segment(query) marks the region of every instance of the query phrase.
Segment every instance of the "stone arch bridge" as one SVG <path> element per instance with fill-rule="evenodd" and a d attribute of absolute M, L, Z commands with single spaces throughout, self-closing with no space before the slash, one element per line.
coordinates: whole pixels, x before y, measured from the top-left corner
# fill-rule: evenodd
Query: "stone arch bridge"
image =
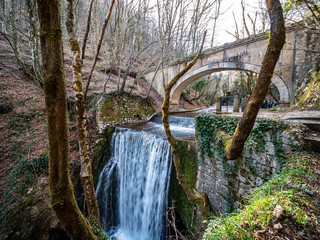
<path fill-rule="evenodd" d="M 216 72 L 228 70 L 243 70 L 258 73 L 261 67 L 262 59 L 268 43 L 268 35 L 264 33 L 257 35 L 253 35 L 245 39 L 238 40 L 234 42 L 225 44 L 205 51 L 198 60 L 196 64 L 180 79 L 171 91 L 171 105 L 178 105 L 180 96 L 182 92 L 187 86 L 203 76 Z M 298 80 L 306 74 L 309 66 L 316 54 L 320 53 L 320 34 L 318 32 L 295 26 L 291 26 L 286 29 L 286 41 L 275 69 L 272 80 L 280 92 L 280 103 L 289 103 L 293 98 L 295 86 Z M 164 74 L 163 79 L 159 70 L 154 77 L 155 69 L 150 70 L 145 76 L 146 79 L 160 95 L 164 96 L 163 80 L 166 83 L 174 77 L 192 58 L 190 57 L 185 59 L 175 61 L 166 65 L 163 70 Z"/>

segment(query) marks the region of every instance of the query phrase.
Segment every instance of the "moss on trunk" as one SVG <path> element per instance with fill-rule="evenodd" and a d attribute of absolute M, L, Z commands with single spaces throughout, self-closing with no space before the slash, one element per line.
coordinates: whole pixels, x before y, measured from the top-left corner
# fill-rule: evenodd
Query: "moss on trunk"
<path fill-rule="evenodd" d="M 271 25 L 270 30 L 271 32 L 269 42 L 262 63 L 261 69 L 258 76 L 257 82 L 253 90 L 252 95 L 235 131 L 231 142 L 225 152 L 228 159 L 236 159 L 241 155 L 244 145 L 253 127 L 257 115 L 268 91 L 276 64 L 278 60 L 283 46 L 285 42 L 285 29 L 282 11 L 282 7 L 279 0 L 266 0 Z"/>
<path fill-rule="evenodd" d="M 47 119 L 49 146 L 49 182 L 50 204 L 59 220 L 71 239 L 96 239 L 91 230 L 87 220 L 80 211 L 76 202 L 69 173 L 69 154 L 67 104 L 64 70 L 63 49 L 60 13 L 60 6 L 58 1 L 42 0 L 37 0 L 40 25 L 40 35 L 43 66 L 45 71 L 44 78 L 44 91 L 47 114 Z"/>
<path fill-rule="evenodd" d="M 173 77 L 167 85 L 164 85 L 165 94 L 164 99 L 162 106 L 162 120 L 166 137 L 170 144 L 172 153 L 172 157 L 175 169 L 177 174 L 177 178 L 185 193 L 187 198 L 190 202 L 195 203 L 199 206 L 203 215 L 206 216 L 210 209 L 210 204 L 205 192 L 200 195 L 193 193 L 193 189 L 190 189 L 186 181 L 186 178 L 181 166 L 177 150 L 178 145 L 177 140 L 172 134 L 170 129 L 169 122 L 169 112 L 170 96 L 170 92 L 173 87 L 181 77 L 185 74 L 194 66 L 198 59 L 200 55 L 204 44 L 206 33 L 205 31 L 203 38 L 201 46 L 199 51 L 195 58 Z"/>

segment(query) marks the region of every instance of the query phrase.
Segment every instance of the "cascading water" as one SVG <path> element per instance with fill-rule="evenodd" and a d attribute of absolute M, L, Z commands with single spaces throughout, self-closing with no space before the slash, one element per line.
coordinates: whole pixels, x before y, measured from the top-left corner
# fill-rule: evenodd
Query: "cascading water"
<path fill-rule="evenodd" d="M 104 168 L 100 175 L 97 190 L 97 196 L 100 210 L 102 227 L 110 234 L 120 240 L 154 240 L 165 239 L 165 219 L 164 214 L 167 210 L 167 203 L 170 173 L 171 169 L 171 153 L 169 143 L 165 140 L 154 135 L 143 132 L 138 132 L 127 129 L 117 129 L 113 136 L 113 155 Z"/>
<path fill-rule="evenodd" d="M 193 118 L 177 117 L 173 117 L 169 116 L 170 129 L 173 135 L 177 138 L 181 138 L 185 137 L 194 136 L 195 132 L 194 125 L 195 127 L 195 121 Z M 162 122 L 162 117 L 160 116 L 153 116 L 148 123 L 147 123 L 143 125 L 133 126 L 132 128 L 136 130 L 148 131 L 149 132 L 161 137 L 166 138 Z"/>

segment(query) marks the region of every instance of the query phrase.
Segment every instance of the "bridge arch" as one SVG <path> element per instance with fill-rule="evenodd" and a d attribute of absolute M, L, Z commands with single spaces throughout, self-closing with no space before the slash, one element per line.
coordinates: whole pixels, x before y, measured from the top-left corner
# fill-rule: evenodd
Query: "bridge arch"
<path fill-rule="evenodd" d="M 207 65 L 194 70 L 190 72 L 185 75 L 176 83 L 174 87 L 171 91 L 171 105 L 179 105 L 180 96 L 183 90 L 189 85 L 198 79 L 206 75 L 216 72 L 231 70 L 243 70 L 252 72 L 259 73 L 261 67 L 257 65 L 247 63 L 239 62 L 214 62 Z M 288 87 L 285 82 L 280 76 L 280 75 L 275 72 L 273 75 L 272 81 L 278 89 L 280 93 L 280 102 L 284 102 L 286 103 L 290 101 L 290 93 Z"/>

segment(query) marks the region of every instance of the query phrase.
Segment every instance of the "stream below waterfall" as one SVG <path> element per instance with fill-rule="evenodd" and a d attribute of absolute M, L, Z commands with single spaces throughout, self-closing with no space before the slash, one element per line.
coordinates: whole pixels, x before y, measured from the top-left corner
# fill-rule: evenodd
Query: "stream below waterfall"
<path fill-rule="evenodd" d="M 112 137 L 112 156 L 104 167 L 100 175 L 96 192 L 100 211 L 102 228 L 111 236 L 119 240 L 157 240 L 166 239 L 166 222 L 165 215 L 168 205 L 168 197 L 171 169 L 171 154 L 170 145 L 166 139 L 160 117 L 155 116 L 147 123 L 141 126 L 135 126 L 134 129 L 117 128 Z M 176 117 L 170 117 L 170 127 L 174 136 L 178 137 L 182 137 L 194 136 L 194 119 L 190 118 Z"/>

